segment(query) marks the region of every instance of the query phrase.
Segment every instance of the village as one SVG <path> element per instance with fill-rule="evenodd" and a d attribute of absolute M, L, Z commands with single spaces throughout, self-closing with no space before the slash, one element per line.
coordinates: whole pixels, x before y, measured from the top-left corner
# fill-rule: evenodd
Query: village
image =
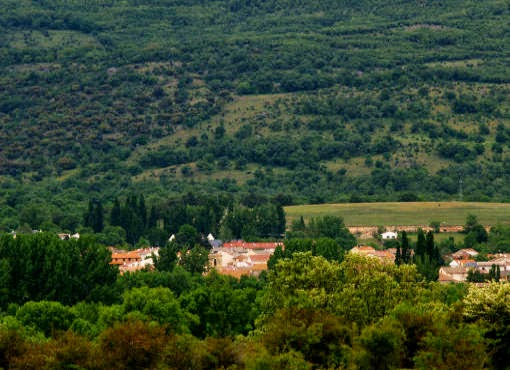
<path fill-rule="evenodd" d="M 268 262 L 278 246 L 284 250 L 285 246 L 283 242 L 248 242 L 241 240 L 235 240 L 226 242 L 216 239 L 210 233 L 207 237 L 207 241 L 210 246 L 207 271 L 214 269 L 220 274 L 232 276 L 238 278 L 242 276 L 257 276 L 268 269 Z M 469 274 L 479 274 L 483 280 L 487 280 L 491 271 L 498 271 L 498 280 L 508 280 L 510 273 L 510 253 L 500 253 L 488 255 L 488 261 L 478 261 L 479 252 L 471 248 L 463 248 L 453 253 L 443 255 L 444 265 L 440 267 L 438 281 L 442 283 L 459 283 L 469 281 Z M 120 273 L 130 272 L 155 268 L 153 258 L 159 255 L 160 247 L 152 247 L 142 248 L 130 251 L 110 247 L 112 254 L 111 264 L 118 266 Z M 395 263 L 397 248 L 378 249 L 368 245 L 357 245 L 347 252 L 377 259 L 384 263 Z M 387 231 L 380 235 L 382 240 L 397 239 L 398 235 L 397 231 Z M 415 231 L 408 227 L 407 231 Z"/>

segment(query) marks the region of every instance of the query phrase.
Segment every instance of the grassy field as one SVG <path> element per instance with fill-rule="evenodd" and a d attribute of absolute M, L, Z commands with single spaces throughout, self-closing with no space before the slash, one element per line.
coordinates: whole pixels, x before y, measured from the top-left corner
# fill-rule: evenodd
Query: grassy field
<path fill-rule="evenodd" d="M 431 221 L 438 221 L 445 225 L 463 225 L 468 214 L 476 215 L 480 223 L 485 225 L 510 224 L 510 203 L 488 203 L 466 202 L 409 202 L 403 203 L 389 202 L 387 203 L 356 203 L 334 204 L 306 205 L 285 207 L 288 224 L 293 220 L 301 216 L 305 218 L 333 215 L 343 217 L 346 225 L 372 226 L 385 225 L 429 225 Z"/>

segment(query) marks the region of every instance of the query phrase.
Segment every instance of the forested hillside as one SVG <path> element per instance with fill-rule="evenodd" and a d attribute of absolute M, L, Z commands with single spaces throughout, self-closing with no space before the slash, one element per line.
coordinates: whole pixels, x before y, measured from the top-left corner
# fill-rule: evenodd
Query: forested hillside
<path fill-rule="evenodd" d="M 301 1 L 289 0 L 125 0 L 67 1 L 59 0 L 0 0 L 0 229 L 9 230 L 24 224 L 38 228 L 45 219 L 68 230 L 79 226 L 90 198 L 97 198 L 109 209 L 115 198 L 144 193 L 148 204 L 188 192 L 274 198 L 279 196 L 280 203 L 407 200 L 510 200 L 510 63 L 510 7 L 506 0 L 475 1 L 467 0 L 436 1 L 328 0 Z"/>

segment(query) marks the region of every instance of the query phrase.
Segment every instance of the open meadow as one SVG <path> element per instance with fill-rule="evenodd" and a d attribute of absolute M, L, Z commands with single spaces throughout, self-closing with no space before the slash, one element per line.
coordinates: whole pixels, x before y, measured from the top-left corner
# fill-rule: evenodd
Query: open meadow
<path fill-rule="evenodd" d="M 388 202 L 386 203 L 359 203 L 325 204 L 291 206 L 285 207 L 288 225 L 295 219 L 301 216 L 306 220 L 312 217 L 317 217 L 331 215 L 343 217 L 346 225 L 368 226 L 391 225 L 428 225 L 433 221 L 437 221 L 444 225 L 464 225 L 467 215 L 472 214 L 477 216 L 479 222 L 484 225 L 510 224 L 510 203 L 455 202 Z"/>

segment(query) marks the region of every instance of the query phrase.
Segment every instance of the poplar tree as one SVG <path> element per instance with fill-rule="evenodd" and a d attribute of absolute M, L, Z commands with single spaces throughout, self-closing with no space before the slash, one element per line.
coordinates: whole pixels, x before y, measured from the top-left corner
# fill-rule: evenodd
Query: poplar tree
<path fill-rule="evenodd" d="M 401 237 L 402 239 L 401 245 L 402 247 L 401 255 L 402 263 L 406 264 L 410 263 L 411 257 L 411 255 L 409 245 L 409 241 L 407 237 L 407 234 L 404 230 Z"/>

